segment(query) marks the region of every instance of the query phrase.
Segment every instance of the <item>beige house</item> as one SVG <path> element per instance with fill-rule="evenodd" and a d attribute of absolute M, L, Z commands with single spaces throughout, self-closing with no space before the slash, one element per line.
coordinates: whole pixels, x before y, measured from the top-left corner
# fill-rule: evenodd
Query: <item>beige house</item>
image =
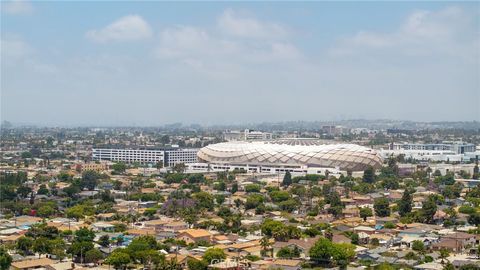
<path fill-rule="evenodd" d="M 187 244 L 191 243 L 195 243 L 199 241 L 205 241 L 210 242 L 211 240 L 212 235 L 207 231 L 203 229 L 186 229 L 188 230 L 183 230 L 179 232 L 177 239 L 184 240 Z"/>
<path fill-rule="evenodd" d="M 55 263 L 56 262 L 48 258 L 38 258 L 40 259 L 35 259 L 19 261 L 13 262 L 11 265 L 11 269 L 16 270 L 20 270 L 20 269 L 24 270 L 42 268 L 46 268 L 46 267 Z"/>

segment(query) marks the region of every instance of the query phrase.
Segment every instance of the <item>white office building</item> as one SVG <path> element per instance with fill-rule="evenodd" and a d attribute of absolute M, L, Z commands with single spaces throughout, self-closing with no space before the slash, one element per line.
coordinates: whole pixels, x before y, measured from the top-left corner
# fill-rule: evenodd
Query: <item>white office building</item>
<path fill-rule="evenodd" d="M 389 145 L 389 149 L 386 150 L 382 149 L 380 153 L 384 159 L 401 155 L 403 155 L 405 159 L 411 159 L 421 161 L 430 161 L 469 162 L 476 159 L 480 154 L 475 144 L 463 142 L 442 142 L 444 143 L 432 144 L 408 143 L 393 143 Z"/>
<path fill-rule="evenodd" d="M 99 161 L 106 160 L 114 162 L 119 162 L 132 163 L 136 162 L 144 164 L 153 164 L 162 163 L 164 167 L 168 167 L 173 166 L 179 163 L 183 163 L 185 164 L 198 162 L 197 159 L 197 155 L 198 149 L 125 149 L 103 148 L 94 148 L 92 151 L 92 159 Z"/>
<path fill-rule="evenodd" d="M 391 157 L 396 157 L 400 155 L 403 155 L 405 159 L 410 159 L 420 161 L 441 161 L 460 162 L 463 160 L 464 154 L 457 154 L 456 152 L 448 150 L 407 150 L 403 149 L 391 150 L 383 150 L 383 148 L 380 152 L 382 158 L 387 159 Z"/>
<path fill-rule="evenodd" d="M 319 167 L 297 166 L 276 166 L 246 165 L 216 164 L 201 163 L 192 163 L 187 165 L 186 171 L 189 173 L 200 173 L 215 172 L 236 171 L 234 170 L 243 171 L 249 173 L 272 174 L 279 174 L 284 175 L 288 170 L 292 175 L 296 176 L 308 174 L 321 174 L 325 175 L 327 171 L 332 175 L 336 174 L 340 175 L 342 172 L 345 176 L 348 171 L 342 171 L 337 168 L 323 168 Z"/>
<path fill-rule="evenodd" d="M 272 133 L 270 133 L 258 131 L 247 129 L 243 130 L 245 131 L 232 131 L 228 130 L 223 133 L 223 136 L 226 141 L 245 141 L 264 140 L 271 140 L 272 138 Z"/>
<path fill-rule="evenodd" d="M 165 153 L 165 167 L 170 167 L 175 166 L 175 165 L 180 163 L 187 164 L 194 163 L 198 162 L 197 155 L 197 151 L 198 153 L 199 149 L 179 149 L 177 150 L 166 150 Z"/>
<path fill-rule="evenodd" d="M 411 143 L 393 143 L 389 145 L 389 150 L 419 150 L 426 151 L 424 150 L 431 151 L 449 151 L 453 152 L 457 154 L 462 154 L 470 152 L 476 152 L 476 145 L 474 144 L 463 142 L 444 142 L 442 143 L 431 144 Z"/>
<path fill-rule="evenodd" d="M 164 159 L 165 151 L 161 150 L 125 149 L 101 148 L 93 148 L 92 151 L 92 159 L 100 161 L 105 160 L 116 162 L 135 163 L 133 162 L 144 163 L 164 163 Z"/>

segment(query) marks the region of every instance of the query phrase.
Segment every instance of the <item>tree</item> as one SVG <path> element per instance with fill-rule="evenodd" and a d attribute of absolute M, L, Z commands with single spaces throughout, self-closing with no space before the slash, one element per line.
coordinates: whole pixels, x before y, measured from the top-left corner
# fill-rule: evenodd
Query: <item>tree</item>
<path fill-rule="evenodd" d="M 480 225 L 480 214 L 478 213 L 472 213 L 474 214 L 470 214 L 468 218 L 468 223 L 472 225 L 476 225 L 476 226 Z"/>
<path fill-rule="evenodd" d="M 205 262 L 210 264 L 215 263 L 216 260 L 218 262 L 225 259 L 226 257 L 226 255 L 222 249 L 218 248 L 209 248 L 205 253 L 203 256 L 203 259 Z"/>
<path fill-rule="evenodd" d="M 420 252 L 420 253 L 425 251 L 425 246 L 423 242 L 419 240 L 414 240 L 412 243 L 412 249 L 418 252 Z"/>
<path fill-rule="evenodd" d="M 262 237 L 260 241 L 260 245 L 262 248 L 262 253 L 265 254 L 266 254 L 268 249 L 269 249 L 270 245 L 270 238 L 266 236 L 265 236 L 263 237 Z"/>
<path fill-rule="evenodd" d="M 282 183 L 282 186 L 287 187 L 291 185 L 292 183 L 292 177 L 290 172 L 288 171 L 287 171 L 284 176 Z"/>
<path fill-rule="evenodd" d="M 84 217 L 85 215 L 85 207 L 79 204 L 78 204 L 74 206 L 67 209 L 66 209 L 65 213 L 68 218 L 74 218 L 77 220 Z"/>
<path fill-rule="evenodd" d="M 458 210 L 460 212 L 458 213 L 468 214 L 472 214 L 476 213 L 476 208 L 469 205 L 464 205 L 460 206 Z"/>
<path fill-rule="evenodd" d="M 357 233 L 353 233 L 351 236 L 351 243 L 355 245 L 358 245 L 360 240 L 359 235 Z"/>
<path fill-rule="evenodd" d="M 442 248 L 442 250 L 441 248 L 439 252 L 440 254 L 441 264 L 444 264 L 444 260 L 449 257 L 450 253 L 448 249 L 444 248 Z"/>
<path fill-rule="evenodd" d="M 176 173 L 181 173 L 185 172 L 186 168 L 186 165 L 183 163 L 178 163 L 173 166 L 173 171 L 178 172 Z"/>
<path fill-rule="evenodd" d="M 94 190 L 97 184 L 98 184 L 98 180 L 100 177 L 98 173 L 94 171 L 88 170 L 90 171 L 86 171 L 82 174 L 81 187 L 86 188 L 89 190 Z"/>
<path fill-rule="evenodd" d="M 0 270 L 7 270 L 9 269 L 13 259 L 12 258 L 11 256 L 4 247 L 5 246 L 0 246 Z"/>
<path fill-rule="evenodd" d="M 283 247 L 277 252 L 276 256 L 280 258 L 298 258 L 300 255 L 300 251 L 296 245 L 293 249 L 288 247 Z"/>
<path fill-rule="evenodd" d="M 372 166 L 368 166 L 364 171 L 363 180 L 363 182 L 368 183 L 374 183 L 375 179 L 375 171 L 373 167 Z"/>
<path fill-rule="evenodd" d="M 265 219 L 262 225 L 261 226 L 261 230 L 262 234 L 268 236 L 268 237 L 272 237 L 273 236 L 273 232 L 282 228 L 286 225 L 280 221 L 269 219 Z"/>
<path fill-rule="evenodd" d="M 378 198 L 374 200 L 374 206 L 375 214 L 380 217 L 386 217 L 390 215 L 390 213 L 389 202 L 387 198 L 383 197 L 382 198 Z"/>
<path fill-rule="evenodd" d="M 260 192 L 261 187 L 259 186 L 261 185 L 255 184 L 249 184 L 245 186 L 245 191 L 248 193 L 256 193 Z"/>
<path fill-rule="evenodd" d="M 73 185 L 73 184 L 67 187 L 63 188 L 63 192 L 69 197 L 71 198 L 73 197 L 81 191 L 80 187 L 77 185 Z"/>
<path fill-rule="evenodd" d="M 88 250 L 85 254 L 85 262 L 90 263 L 96 263 L 103 258 L 103 253 L 99 250 L 95 248 L 94 249 Z"/>
<path fill-rule="evenodd" d="M 41 217 L 48 217 L 55 213 L 55 209 L 49 205 L 44 205 L 38 209 L 37 214 Z"/>
<path fill-rule="evenodd" d="M 38 223 L 40 224 L 35 224 L 31 226 L 25 235 L 26 236 L 36 239 L 40 237 L 43 237 L 49 240 L 57 238 L 59 236 L 59 232 L 57 228 L 52 226 L 48 226 L 46 223 Z"/>
<path fill-rule="evenodd" d="M 22 198 L 27 198 L 27 197 L 32 191 L 33 190 L 29 187 L 25 186 L 22 186 L 18 187 L 16 192 L 17 192 L 18 195 Z"/>
<path fill-rule="evenodd" d="M 333 250 L 332 258 L 341 269 L 346 269 L 346 267 L 351 260 L 355 257 L 355 248 L 356 247 L 351 244 L 345 243 L 341 243 L 337 244 L 333 244 L 334 249 Z"/>
<path fill-rule="evenodd" d="M 271 198 L 273 202 L 280 202 L 288 200 L 290 197 L 290 193 L 289 195 L 288 191 L 282 191 L 277 190 L 270 192 L 270 198 Z"/>
<path fill-rule="evenodd" d="M 455 270 L 455 268 L 453 264 L 449 262 L 446 264 L 445 264 L 442 270 Z"/>
<path fill-rule="evenodd" d="M 111 166 L 112 170 L 116 173 L 123 173 L 125 172 L 127 167 L 125 163 L 121 162 L 117 163 L 116 163 Z"/>
<path fill-rule="evenodd" d="M 210 193 L 202 191 L 201 192 L 195 193 L 192 196 L 196 203 L 196 207 L 200 209 L 201 210 L 205 209 L 206 210 L 213 210 L 213 209 L 215 205 L 214 201 L 214 197 Z"/>
<path fill-rule="evenodd" d="M 264 202 L 264 198 L 262 195 L 258 194 L 252 194 L 248 196 L 245 204 L 245 208 L 248 210 L 249 209 L 253 209 L 257 207 Z"/>
<path fill-rule="evenodd" d="M 21 153 L 21 157 L 22 159 L 33 158 L 33 156 L 31 152 L 26 151 Z"/>
<path fill-rule="evenodd" d="M 382 263 L 374 267 L 374 270 L 395 270 L 395 267 L 392 266 L 388 263 Z"/>
<path fill-rule="evenodd" d="M 110 237 L 107 235 L 102 235 L 99 239 L 98 244 L 102 246 L 103 247 L 108 247 L 110 244 Z"/>
<path fill-rule="evenodd" d="M 348 263 L 354 258 L 355 254 L 355 246 L 348 244 L 336 244 L 325 238 L 320 238 L 309 251 L 310 258 L 319 265 L 329 265 L 334 263 L 344 269 Z"/>
<path fill-rule="evenodd" d="M 398 207 L 398 211 L 401 217 L 403 217 L 410 213 L 412 210 L 413 203 L 413 199 L 409 190 L 406 189 L 403 194 L 402 197 L 402 199 L 397 203 Z"/>
<path fill-rule="evenodd" d="M 386 223 L 385 221 L 384 228 L 388 229 L 392 229 L 396 228 L 396 224 L 392 223 L 394 222 L 388 221 Z"/>
<path fill-rule="evenodd" d="M 48 195 L 49 191 L 45 184 L 42 184 L 37 191 L 37 194 L 40 195 Z"/>
<path fill-rule="evenodd" d="M 373 213 L 371 208 L 367 207 L 362 207 L 364 208 L 360 208 L 360 217 L 364 219 L 365 222 L 367 218 L 373 216 Z"/>
<path fill-rule="evenodd" d="M 296 200 L 292 199 L 288 199 L 288 200 L 278 203 L 278 207 L 279 206 L 281 210 L 289 212 L 293 212 L 297 207 L 299 203 Z"/>
<path fill-rule="evenodd" d="M 160 137 L 160 142 L 165 145 L 170 143 L 170 137 L 167 135 L 162 135 L 164 136 Z"/>
<path fill-rule="evenodd" d="M 95 236 L 95 232 L 92 230 L 85 227 L 83 227 L 81 228 L 75 232 L 75 241 L 78 242 L 91 242 L 94 240 Z"/>
<path fill-rule="evenodd" d="M 181 264 L 180 265 L 174 257 L 173 259 L 165 260 L 161 260 L 161 262 L 157 265 L 155 267 L 156 270 L 182 270 L 183 268 Z"/>
<path fill-rule="evenodd" d="M 115 269 L 126 269 L 126 267 L 131 261 L 129 254 L 127 253 L 121 249 L 115 249 L 107 258 L 104 262 L 109 265 L 113 265 Z"/>
<path fill-rule="evenodd" d="M 29 237 L 22 236 L 17 240 L 16 247 L 17 251 L 21 254 L 25 256 L 30 254 L 30 250 L 32 249 L 33 243 L 33 239 Z"/>
<path fill-rule="evenodd" d="M 220 206 L 225 202 L 225 196 L 221 194 L 217 194 L 216 196 L 215 194 L 215 199 L 216 203 Z"/>
<path fill-rule="evenodd" d="M 331 192 L 330 192 L 326 198 L 326 202 L 330 204 L 328 211 L 330 213 L 337 217 L 341 215 L 343 210 L 344 205 L 343 204 L 341 201 L 340 195 L 335 191 Z"/>
<path fill-rule="evenodd" d="M 232 184 L 231 193 L 233 194 L 237 192 L 238 190 L 238 182 L 237 184 L 236 182 Z"/>
<path fill-rule="evenodd" d="M 65 241 L 61 238 L 55 238 L 57 239 L 50 240 L 51 250 L 50 254 L 54 255 L 56 258 L 57 259 L 62 260 L 66 257 L 65 248 L 66 250 L 66 245 Z"/>
<path fill-rule="evenodd" d="M 460 267 L 459 270 L 479 270 L 480 268 L 477 264 L 471 263 L 467 264 L 465 264 Z"/>
<path fill-rule="evenodd" d="M 146 264 L 153 260 L 157 261 L 156 255 L 150 251 L 156 252 L 157 246 L 158 246 L 157 242 L 155 238 L 151 236 L 142 236 L 133 239 L 126 249 L 130 256 L 133 262 L 138 261 L 144 264 Z"/>
<path fill-rule="evenodd" d="M 421 216 L 423 220 L 423 222 L 427 223 L 431 223 L 433 222 L 433 218 L 437 210 L 436 200 L 435 196 L 430 195 L 425 202 L 424 201 L 422 207 L 421 212 Z"/>
<path fill-rule="evenodd" d="M 309 254 L 312 260 L 316 262 L 320 265 L 324 264 L 328 264 L 331 260 L 333 243 L 329 240 L 325 238 L 320 238 L 309 251 Z"/>
<path fill-rule="evenodd" d="M 127 225 L 124 223 L 117 223 L 113 224 L 114 226 L 114 231 L 117 232 L 123 232 L 127 230 Z"/>
<path fill-rule="evenodd" d="M 83 263 L 85 256 L 86 252 L 94 248 L 94 246 L 93 242 L 89 241 L 85 241 L 81 242 L 73 242 L 73 243 L 69 249 L 68 251 L 78 259 L 76 260 L 80 259 L 78 260 Z"/>
<path fill-rule="evenodd" d="M 32 250 L 37 253 L 39 254 L 39 258 L 40 258 L 42 254 L 46 254 L 50 253 L 53 249 L 52 250 L 52 246 L 48 238 L 44 237 L 40 237 L 36 239 L 35 239 L 32 244 Z"/>
<path fill-rule="evenodd" d="M 188 258 L 187 261 L 188 269 L 191 270 L 206 270 L 208 267 L 208 263 L 202 260 L 198 260 L 193 258 Z"/>
<path fill-rule="evenodd" d="M 473 173 L 472 178 L 475 179 L 479 179 L 480 175 L 480 169 L 479 171 L 478 160 L 477 163 L 474 168 L 473 171 Z"/>

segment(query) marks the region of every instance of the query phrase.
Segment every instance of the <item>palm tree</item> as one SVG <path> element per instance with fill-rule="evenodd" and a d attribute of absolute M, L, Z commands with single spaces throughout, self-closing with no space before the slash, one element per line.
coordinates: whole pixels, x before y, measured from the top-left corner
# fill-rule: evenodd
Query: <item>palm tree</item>
<path fill-rule="evenodd" d="M 447 249 L 443 248 L 438 252 L 440 252 L 440 256 L 439 256 L 441 259 L 441 264 L 444 264 L 444 259 L 446 259 L 449 255 L 449 251 Z"/>

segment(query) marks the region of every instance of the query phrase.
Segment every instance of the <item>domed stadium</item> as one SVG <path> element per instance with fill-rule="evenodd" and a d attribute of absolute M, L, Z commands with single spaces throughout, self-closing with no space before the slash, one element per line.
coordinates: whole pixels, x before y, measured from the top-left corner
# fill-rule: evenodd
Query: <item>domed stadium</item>
<path fill-rule="evenodd" d="M 282 167 L 299 166 L 326 168 L 336 168 L 346 171 L 363 171 L 369 166 L 376 168 L 382 167 L 382 159 L 378 153 L 374 150 L 363 146 L 352 144 L 325 144 L 319 141 L 311 140 L 296 140 L 254 141 L 228 142 L 209 145 L 200 149 L 197 155 L 200 162 L 216 164 L 241 165 L 274 166 Z"/>

